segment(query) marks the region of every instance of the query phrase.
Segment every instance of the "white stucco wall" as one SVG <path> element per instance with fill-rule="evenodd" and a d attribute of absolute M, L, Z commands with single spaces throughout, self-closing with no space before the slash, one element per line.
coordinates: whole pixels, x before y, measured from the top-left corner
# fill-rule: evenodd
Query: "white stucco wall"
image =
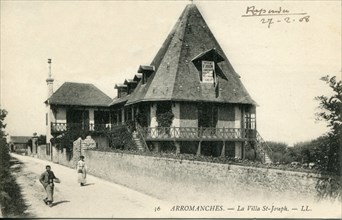
<path fill-rule="evenodd" d="M 218 107 L 218 121 L 216 127 L 219 128 L 236 128 L 236 107 L 231 105 L 223 105 Z M 221 115 L 228 114 L 229 111 L 234 111 L 234 113 L 235 117 L 229 120 L 223 120 L 219 118 L 225 118 Z"/>
<path fill-rule="evenodd" d="M 46 142 L 49 143 L 50 143 L 50 139 L 52 138 L 51 131 L 51 117 L 55 118 L 54 117 L 52 111 L 50 108 L 50 105 L 47 104 L 46 107 Z"/>

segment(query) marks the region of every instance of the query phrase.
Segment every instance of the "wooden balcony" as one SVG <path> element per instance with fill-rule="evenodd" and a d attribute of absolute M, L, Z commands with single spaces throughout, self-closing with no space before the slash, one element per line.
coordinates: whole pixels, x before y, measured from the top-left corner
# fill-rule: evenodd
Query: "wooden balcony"
<path fill-rule="evenodd" d="M 252 140 L 256 138 L 256 131 L 253 129 L 225 128 L 199 127 L 201 128 L 195 127 L 140 127 L 139 125 L 137 129 L 144 139 L 146 141 L 171 141 L 175 140 L 180 141 L 198 141 L 202 140 L 213 141 L 245 141 Z M 123 126 L 123 124 L 91 124 L 69 123 L 51 123 L 51 134 L 60 134 L 69 130 L 80 130 L 94 132 L 112 132 L 119 126 Z"/>
<path fill-rule="evenodd" d="M 140 128 L 140 132 L 146 141 L 169 141 L 173 140 L 184 141 L 200 141 L 198 140 L 206 141 L 204 140 L 211 141 L 245 141 L 255 139 L 255 130 L 249 129 L 230 128 L 226 128 L 194 127 L 146 127 L 144 128 Z"/>

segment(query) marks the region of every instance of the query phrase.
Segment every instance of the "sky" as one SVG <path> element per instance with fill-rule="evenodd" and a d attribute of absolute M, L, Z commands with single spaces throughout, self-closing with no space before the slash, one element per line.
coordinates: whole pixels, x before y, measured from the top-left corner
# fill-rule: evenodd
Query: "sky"
<path fill-rule="evenodd" d="M 47 59 L 52 58 L 52 74 L 55 90 L 65 82 L 75 82 L 92 83 L 112 98 L 116 97 L 115 84 L 134 77 L 140 64 L 150 64 L 185 7 L 191 1 L 1 1 L 1 87 L 0 94 L 1 108 L 8 110 L 6 133 L 13 136 L 19 135 L 30 136 L 35 132 L 45 134 L 45 101 L 47 97 L 46 79 L 48 75 Z M 329 87 L 319 79 L 328 74 L 341 80 L 341 1 L 198 1 L 194 0 L 196 5 L 253 99 L 258 103 L 257 112 L 257 128 L 264 140 L 282 142 L 290 145 L 315 138 L 328 131 L 325 122 L 315 121 L 318 103 L 314 98 L 320 94 L 331 95 Z M 299 22 L 300 15 L 280 16 L 244 17 L 247 8 L 252 6 L 258 9 L 277 10 L 281 7 L 292 13 L 306 13 L 310 20 Z M 274 23 L 269 27 L 261 21 L 271 19 Z"/>

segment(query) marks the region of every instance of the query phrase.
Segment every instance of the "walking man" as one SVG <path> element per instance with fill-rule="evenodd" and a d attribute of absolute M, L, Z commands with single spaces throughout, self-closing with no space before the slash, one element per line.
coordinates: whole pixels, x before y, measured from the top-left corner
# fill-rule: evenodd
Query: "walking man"
<path fill-rule="evenodd" d="M 45 202 L 45 204 L 50 206 L 51 208 L 52 206 L 54 190 L 54 179 L 56 183 L 59 183 L 60 181 L 54 174 L 52 170 L 51 172 L 51 166 L 49 165 L 46 166 L 46 171 L 42 173 L 39 179 L 45 190 L 46 190 L 47 196 L 43 201 Z"/>

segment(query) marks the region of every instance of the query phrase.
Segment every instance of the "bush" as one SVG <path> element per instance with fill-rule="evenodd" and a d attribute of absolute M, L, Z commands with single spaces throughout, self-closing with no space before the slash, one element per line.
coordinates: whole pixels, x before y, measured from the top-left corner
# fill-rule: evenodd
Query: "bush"
<path fill-rule="evenodd" d="M 318 198 L 321 199 L 339 199 L 341 202 L 342 198 L 342 188 L 341 183 L 338 178 L 340 177 L 324 177 L 319 179 L 316 185 L 316 189 L 318 193 Z"/>
<path fill-rule="evenodd" d="M 131 150 L 137 150 L 137 148 L 135 142 L 133 141 L 133 137 L 131 132 L 130 132 L 126 126 L 121 126 L 113 129 L 112 132 L 106 134 L 109 139 L 110 145 L 110 146 L 112 149 Z"/>
<path fill-rule="evenodd" d="M 171 103 L 167 102 L 165 103 L 158 103 L 157 108 L 156 115 L 156 119 L 158 123 L 158 127 L 170 127 L 173 121 L 174 115 L 172 112 L 172 107 Z"/>
<path fill-rule="evenodd" d="M 27 207 L 26 207 L 20 191 L 20 188 L 16 182 L 15 178 L 11 174 L 11 165 L 13 164 L 13 160 L 11 163 L 11 158 L 9 152 L 9 148 L 6 142 L 4 129 L 6 125 L 4 124 L 4 120 L 7 114 L 7 110 L 0 109 L 0 198 L 1 212 L 4 217 L 15 217 L 20 216 L 20 217 L 24 216 L 24 212 Z"/>

